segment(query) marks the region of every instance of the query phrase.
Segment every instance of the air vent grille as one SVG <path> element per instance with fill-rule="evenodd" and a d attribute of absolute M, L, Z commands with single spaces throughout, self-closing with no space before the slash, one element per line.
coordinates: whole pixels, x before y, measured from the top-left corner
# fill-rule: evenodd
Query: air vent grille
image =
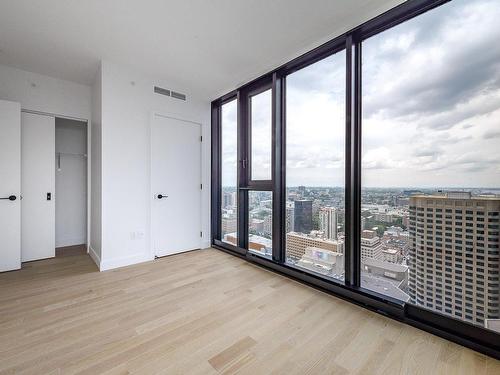
<path fill-rule="evenodd" d="M 185 101 L 186 99 L 186 95 L 184 94 L 173 91 L 171 93 L 171 97 L 178 99 L 183 100 Z"/>
<path fill-rule="evenodd" d="M 155 93 L 167 96 L 171 96 L 171 91 L 167 89 L 166 89 L 156 86 L 155 85 L 154 90 Z"/>
<path fill-rule="evenodd" d="M 169 96 L 173 98 L 181 100 L 186 101 L 186 95 L 178 92 L 172 91 L 171 90 L 156 86 L 154 86 L 154 92 L 165 96 Z"/>

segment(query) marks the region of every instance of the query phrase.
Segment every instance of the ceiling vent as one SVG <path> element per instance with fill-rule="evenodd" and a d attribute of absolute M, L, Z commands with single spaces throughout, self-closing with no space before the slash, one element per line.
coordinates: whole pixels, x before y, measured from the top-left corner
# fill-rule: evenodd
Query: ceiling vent
<path fill-rule="evenodd" d="M 170 90 L 166 89 L 156 86 L 155 85 L 154 90 L 155 93 L 167 96 L 170 96 L 171 94 Z"/>
<path fill-rule="evenodd" d="M 176 99 L 183 100 L 185 101 L 186 99 L 186 95 L 178 92 L 172 91 L 171 92 L 171 96 Z"/>
<path fill-rule="evenodd" d="M 178 92 L 172 91 L 168 89 L 163 88 L 156 86 L 154 86 L 154 92 L 161 95 L 168 96 L 172 97 L 172 98 L 181 100 L 186 101 L 186 95 Z"/>

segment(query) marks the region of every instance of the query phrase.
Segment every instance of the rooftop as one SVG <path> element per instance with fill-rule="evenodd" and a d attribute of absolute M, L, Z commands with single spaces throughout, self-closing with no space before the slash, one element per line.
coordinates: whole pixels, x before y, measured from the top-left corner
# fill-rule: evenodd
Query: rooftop
<path fill-rule="evenodd" d="M 365 288 L 390 297 L 406 302 L 410 299 L 409 295 L 395 285 L 391 282 L 381 278 L 370 275 L 368 273 L 362 272 L 361 275 L 361 285 Z"/>
<path fill-rule="evenodd" d="M 370 258 L 365 258 L 363 261 L 364 264 L 368 266 L 376 267 L 385 269 L 389 271 L 396 272 L 405 272 L 408 270 L 408 266 L 405 265 L 392 263 L 376 259 Z"/>
<path fill-rule="evenodd" d="M 418 198 L 436 199 L 440 200 L 453 199 L 471 200 L 490 201 L 500 201 L 500 196 L 496 195 L 473 195 L 469 192 L 450 192 L 443 194 L 420 194 L 412 195 L 409 199 Z"/>

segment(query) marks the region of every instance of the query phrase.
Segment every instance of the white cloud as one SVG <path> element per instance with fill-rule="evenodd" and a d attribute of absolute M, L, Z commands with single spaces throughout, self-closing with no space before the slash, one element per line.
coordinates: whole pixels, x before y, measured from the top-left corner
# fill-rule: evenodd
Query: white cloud
<path fill-rule="evenodd" d="M 497 46 L 500 39 L 500 2 L 493 0 L 455 0 L 364 41 L 363 50 L 363 186 L 452 187 L 498 187 L 500 182 L 500 50 Z M 287 185 L 338 186 L 344 185 L 345 131 L 345 53 L 341 52 L 295 73 L 287 77 Z M 228 171 L 236 167 L 236 110 L 235 105 L 224 118 L 227 122 L 233 121 L 234 133 L 226 132 L 233 141 L 225 144 L 223 159 L 229 166 Z M 269 154 L 270 134 L 263 132 L 257 135 L 255 151 L 261 156 L 254 160 L 263 168 L 269 167 L 267 160 Z M 254 120 L 263 125 L 268 119 L 269 108 L 261 104 L 263 110 Z M 223 181 L 230 181 L 230 176 L 223 175 Z M 228 172 L 234 181 L 236 173 Z"/>

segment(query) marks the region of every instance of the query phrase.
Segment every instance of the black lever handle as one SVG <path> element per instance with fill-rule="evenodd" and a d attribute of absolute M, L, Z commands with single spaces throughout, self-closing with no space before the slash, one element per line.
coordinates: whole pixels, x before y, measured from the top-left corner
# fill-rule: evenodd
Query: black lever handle
<path fill-rule="evenodd" d="M 167 198 L 168 196 L 167 195 L 159 194 L 157 196 L 158 199 Z"/>
<path fill-rule="evenodd" d="M 9 197 L 0 198 L 0 200 L 7 200 L 14 201 L 18 198 L 14 195 L 10 195 Z"/>

